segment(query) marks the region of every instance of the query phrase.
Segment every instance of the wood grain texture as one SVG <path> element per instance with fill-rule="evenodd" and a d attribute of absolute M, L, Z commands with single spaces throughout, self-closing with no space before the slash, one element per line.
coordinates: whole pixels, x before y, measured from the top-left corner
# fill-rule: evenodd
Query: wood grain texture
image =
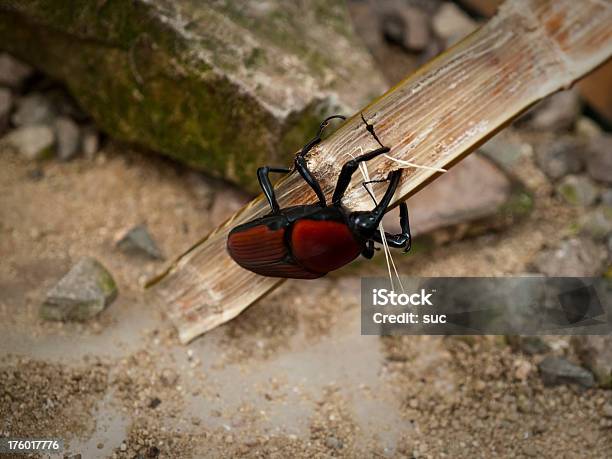
<path fill-rule="evenodd" d="M 508 0 L 487 24 L 426 65 L 363 109 L 362 113 L 375 127 L 378 136 L 396 158 L 436 168 L 448 168 L 467 155 L 530 106 L 550 94 L 571 84 L 607 60 L 612 54 L 612 0 Z M 178 330 L 181 341 L 185 342 L 233 318 L 253 302 L 280 284 L 281 280 L 259 276 L 241 268 L 231 260 L 225 249 L 227 233 L 232 227 L 267 213 L 269 209 L 261 195 L 224 223 L 171 265 L 167 272 L 155 279 L 153 291 Z M 330 195 L 342 164 L 352 155 L 377 147 L 357 112 L 309 154 L 309 165 L 321 183 L 325 192 Z M 275 185 L 281 206 L 315 202 L 315 196 L 296 173 Z M 406 168 L 394 204 L 413 194 L 439 175 L 436 171 Z M 357 174 L 344 199 L 344 206 L 354 210 L 371 208 L 371 201 L 360 184 Z M 367 164 L 371 178 L 383 177 L 398 165 L 382 156 Z"/>

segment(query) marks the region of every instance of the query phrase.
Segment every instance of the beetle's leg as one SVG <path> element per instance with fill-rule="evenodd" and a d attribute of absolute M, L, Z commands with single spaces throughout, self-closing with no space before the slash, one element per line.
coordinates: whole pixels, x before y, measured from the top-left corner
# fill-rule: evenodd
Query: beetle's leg
<path fill-rule="evenodd" d="M 296 156 L 295 161 L 295 168 L 302 177 L 313 190 L 317 196 L 321 205 L 326 207 L 326 201 L 325 196 L 317 180 L 308 168 L 305 157 L 310 150 L 321 141 L 323 132 L 331 119 L 347 119 L 341 115 L 334 115 L 326 118 L 321 124 L 316 137 L 306 144 Z"/>
<path fill-rule="evenodd" d="M 363 256 L 367 259 L 371 259 L 375 253 L 374 242 L 373 240 L 368 240 L 361 254 Z"/>
<path fill-rule="evenodd" d="M 409 221 L 408 209 L 406 203 L 402 202 L 400 205 L 400 224 L 402 232 L 398 234 L 392 234 L 385 232 L 385 239 L 388 245 L 394 248 L 404 248 L 404 253 L 408 252 L 411 248 L 411 235 Z M 377 243 L 382 243 L 381 234 L 378 232 L 374 234 L 373 238 Z"/>
<path fill-rule="evenodd" d="M 288 173 L 292 170 L 288 168 L 272 167 L 265 166 L 258 168 L 257 173 L 258 180 L 261 187 L 267 199 L 274 214 L 278 213 L 280 209 L 275 194 L 273 186 L 270 181 L 269 174 L 270 172 L 281 173 Z"/>
<path fill-rule="evenodd" d="M 391 150 L 387 147 L 382 147 L 380 148 L 364 154 L 350 160 L 344 164 L 340 173 L 332 199 L 333 204 L 339 205 L 351 181 L 352 176 L 358 168 L 360 163 L 374 158 Z"/>

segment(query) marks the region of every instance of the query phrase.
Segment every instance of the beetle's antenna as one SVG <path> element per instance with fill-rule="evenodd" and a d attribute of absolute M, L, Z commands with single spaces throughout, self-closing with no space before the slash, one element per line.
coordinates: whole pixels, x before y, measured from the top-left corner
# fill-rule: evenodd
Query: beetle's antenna
<path fill-rule="evenodd" d="M 442 168 L 438 168 L 429 166 L 419 165 L 415 163 L 395 158 L 387 154 L 382 155 L 386 158 L 405 166 L 405 168 L 410 167 L 416 168 L 419 169 L 429 170 L 439 172 L 447 172 L 447 169 Z"/>

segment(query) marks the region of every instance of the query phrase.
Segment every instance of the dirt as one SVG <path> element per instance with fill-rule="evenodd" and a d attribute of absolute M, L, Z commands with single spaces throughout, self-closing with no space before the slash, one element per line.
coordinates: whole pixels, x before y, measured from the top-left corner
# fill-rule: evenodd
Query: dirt
<path fill-rule="evenodd" d="M 581 390 L 571 386 L 543 387 L 536 368 L 541 356 L 526 356 L 514 351 L 502 338 L 374 337 L 359 334 L 359 275 L 385 275 L 384 255 L 378 254 L 373 262 L 359 262 L 319 281 L 290 281 L 227 324 L 182 347 L 163 312 L 153 308 L 142 288 L 145 279 L 164 268 L 164 263 L 125 255 L 115 248 L 116 239 L 133 225 L 145 222 L 164 253 L 177 256 L 249 198 L 225 183 L 212 181 L 169 162 L 111 144 L 93 160 L 29 162 L 12 153 L 0 151 L 0 347 L 0 427 L 4 436 L 56 436 L 65 440 L 67 453 L 81 453 L 83 457 L 454 457 L 608 457 L 612 446 L 612 424 L 601 412 L 612 400 L 612 392 L 598 389 Z M 525 272 L 532 257 L 547 243 L 555 242 L 571 232 L 577 213 L 550 196 L 551 187 L 529 159 L 517 167 L 516 174 L 534 190 L 536 206 L 530 218 L 501 231 L 396 258 L 404 275 L 498 275 Z M 96 319 L 85 323 L 56 323 L 40 320 L 37 311 L 46 291 L 81 255 L 95 256 L 115 275 L 120 297 Z M 572 356 L 565 338 L 550 339 L 555 353 Z"/>

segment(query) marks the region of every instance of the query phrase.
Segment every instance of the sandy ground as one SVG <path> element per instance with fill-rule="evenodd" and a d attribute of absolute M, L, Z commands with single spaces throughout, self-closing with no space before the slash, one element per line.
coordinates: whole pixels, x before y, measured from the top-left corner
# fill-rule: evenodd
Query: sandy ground
<path fill-rule="evenodd" d="M 612 399 L 612 391 L 568 387 L 544 388 L 537 373 L 538 358 L 513 352 L 502 338 L 372 337 L 359 334 L 359 275 L 385 275 L 384 257 L 351 266 L 326 279 L 306 282 L 291 281 L 229 323 L 182 347 L 163 313 L 154 308 L 140 285 L 165 264 L 120 254 L 114 245 L 117 236 L 133 225 L 145 222 L 169 259 L 179 254 L 249 198 L 225 184 L 213 182 L 170 162 L 111 146 L 93 160 L 79 159 L 69 163 L 50 161 L 37 165 L 0 150 L 0 434 L 64 438 L 68 451 L 85 457 L 468 457 L 611 457 L 612 432 L 601 411 Z M 554 242 L 570 232 L 575 213 L 551 199 L 549 185 L 528 161 L 517 172 L 536 192 L 536 207 L 530 218 L 505 230 L 401 258 L 400 271 L 407 275 L 495 275 L 526 272 L 528 261 L 547 242 Z M 96 256 L 113 274 L 121 291 L 117 300 L 96 319 L 85 324 L 43 322 L 37 313 L 47 289 L 82 255 Z M 556 353 L 572 355 L 564 338 L 550 339 Z"/>

